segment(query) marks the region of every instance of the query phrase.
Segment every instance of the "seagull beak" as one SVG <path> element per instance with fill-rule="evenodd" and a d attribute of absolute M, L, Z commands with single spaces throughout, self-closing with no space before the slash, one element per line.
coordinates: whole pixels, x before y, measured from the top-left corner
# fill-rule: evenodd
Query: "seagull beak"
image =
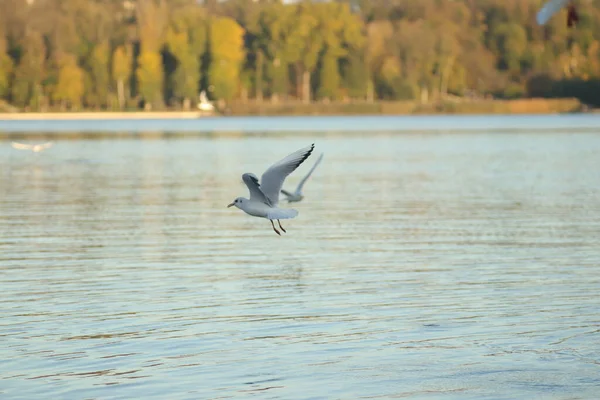
<path fill-rule="evenodd" d="M 226 207 L 229 208 L 231 207 L 234 206 L 235 203 L 231 203 Z"/>

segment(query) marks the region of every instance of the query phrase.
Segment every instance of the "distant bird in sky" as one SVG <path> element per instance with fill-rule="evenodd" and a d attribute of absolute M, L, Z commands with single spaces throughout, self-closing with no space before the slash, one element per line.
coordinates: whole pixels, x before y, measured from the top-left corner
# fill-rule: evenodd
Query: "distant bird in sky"
<path fill-rule="evenodd" d="M 323 157 L 323 152 L 317 160 L 306 176 L 301 180 L 296 189 L 294 193 L 292 193 L 282 189 L 281 192 L 286 196 L 288 203 L 301 201 L 304 197 L 302 193 L 302 189 L 304 185 L 313 172 L 321 161 Z"/>
<path fill-rule="evenodd" d="M 539 11 L 536 17 L 536 19 L 539 25 L 545 25 L 550 18 L 555 14 L 562 8 L 567 7 L 567 27 L 571 28 L 576 25 L 579 21 L 579 16 L 575 5 L 573 0 L 548 0 Z"/>
<path fill-rule="evenodd" d="M 53 142 L 49 142 L 38 144 L 28 144 L 24 143 L 12 142 L 12 147 L 16 149 L 23 150 L 27 150 L 32 151 L 36 153 L 40 152 L 53 146 Z"/>
<path fill-rule="evenodd" d="M 275 232 L 279 235 L 282 235 L 274 226 L 273 220 L 277 220 L 280 228 L 283 232 L 287 231 L 281 226 L 280 219 L 290 219 L 298 216 L 298 211 L 293 209 L 283 209 L 277 207 L 280 192 L 285 178 L 290 174 L 311 155 L 314 148 L 314 143 L 310 146 L 299 150 L 287 156 L 270 167 L 263 173 L 260 183 L 257 177 L 251 173 L 243 173 L 242 179 L 249 189 L 250 199 L 239 197 L 227 206 L 228 208 L 234 206 L 252 216 L 269 219 Z"/>

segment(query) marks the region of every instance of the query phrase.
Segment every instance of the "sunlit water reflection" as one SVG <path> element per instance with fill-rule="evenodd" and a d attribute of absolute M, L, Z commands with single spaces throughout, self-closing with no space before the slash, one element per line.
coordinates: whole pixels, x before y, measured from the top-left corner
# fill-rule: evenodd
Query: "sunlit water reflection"
<path fill-rule="evenodd" d="M 515 133 L 330 135 L 310 132 L 295 136 L 233 135 L 202 137 L 58 140 L 53 148 L 39 154 L 25 153 L 0 144 L 0 312 L 0 397 L 4 399 L 63 398 L 138 398 L 185 399 L 247 397 L 296 399 L 317 398 L 596 398 L 600 388 L 600 136 L 593 133 Z M 305 187 L 306 200 L 296 205 L 300 217 L 283 223 L 288 233 L 278 238 L 268 222 L 225 207 L 235 197 L 248 195 L 240 177 L 244 171 L 259 174 L 274 161 L 312 142 L 326 157 Z M 314 161 L 314 155 L 285 184 L 292 190 Z"/>

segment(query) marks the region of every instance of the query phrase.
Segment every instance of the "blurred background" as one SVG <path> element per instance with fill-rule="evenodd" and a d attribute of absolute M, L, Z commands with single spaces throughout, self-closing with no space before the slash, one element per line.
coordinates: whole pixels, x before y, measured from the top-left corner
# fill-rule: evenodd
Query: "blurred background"
<path fill-rule="evenodd" d="M 335 1 L 216 0 L 0 0 L 0 111 L 121 110 L 199 110 L 246 114 L 340 114 L 369 113 L 400 114 L 420 112 L 528 112 L 575 111 L 600 105 L 600 1 L 577 0 L 579 23 L 570 30 L 565 22 L 567 10 L 562 10 L 543 26 L 536 25 L 535 16 L 544 2 L 540 0 L 349 0 Z"/>

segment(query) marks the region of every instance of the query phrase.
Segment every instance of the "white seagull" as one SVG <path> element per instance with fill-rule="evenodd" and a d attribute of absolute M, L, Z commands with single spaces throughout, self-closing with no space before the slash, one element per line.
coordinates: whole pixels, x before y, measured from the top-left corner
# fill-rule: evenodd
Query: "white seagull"
<path fill-rule="evenodd" d="M 294 209 L 282 209 L 277 207 L 280 192 L 285 178 L 290 174 L 311 155 L 314 148 L 314 143 L 310 146 L 299 150 L 291 154 L 274 164 L 264 172 L 261 178 L 260 185 L 258 179 L 253 173 L 243 173 L 242 179 L 249 189 L 250 199 L 239 197 L 227 206 L 228 208 L 234 206 L 252 216 L 269 219 L 275 232 L 279 235 L 282 235 L 274 226 L 273 220 L 277 220 L 279 226 L 283 232 L 287 231 L 281 226 L 280 219 L 290 219 L 298 216 L 298 211 Z"/>
<path fill-rule="evenodd" d="M 16 149 L 23 150 L 30 150 L 36 153 L 44 150 L 53 146 L 53 142 L 48 142 L 40 144 L 29 144 L 14 142 L 11 143 L 12 147 Z"/>
<path fill-rule="evenodd" d="M 291 193 L 287 191 L 282 189 L 281 191 L 287 198 L 288 203 L 301 201 L 304 197 L 302 191 L 303 186 L 308 179 L 321 161 L 323 157 L 323 152 L 317 160 L 306 176 L 301 180 L 296 189 L 294 193 Z"/>

